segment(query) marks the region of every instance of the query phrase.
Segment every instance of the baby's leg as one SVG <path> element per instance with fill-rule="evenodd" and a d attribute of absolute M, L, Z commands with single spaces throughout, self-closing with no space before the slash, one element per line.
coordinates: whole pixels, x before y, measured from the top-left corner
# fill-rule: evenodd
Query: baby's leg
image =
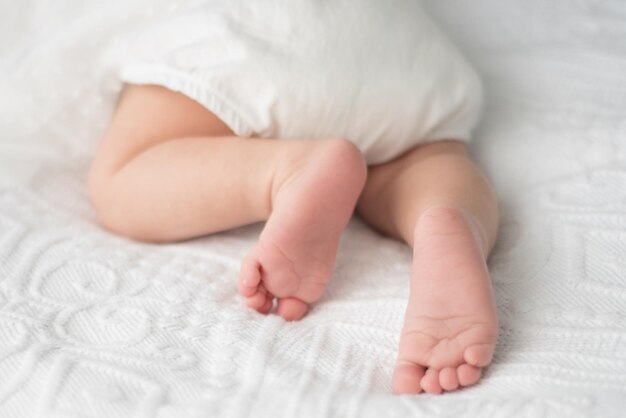
<path fill-rule="evenodd" d="M 111 231 L 143 241 L 166 242 L 190 238 L 268 219 L 258 244 L 242 264 L 240 289 L 252 307 L 264 312 L 269 310 L 273 296 L 279 297 L 279 313 L 290 320 L 306 313 L 306 304 L 319 298 L 332 272 L 339 236 L 349 219 L 365 180 L 366 171 L 362 155 L 350 142 L 342 140 L 307 140 L 239 139 L 216 117 L 198 104 L 182 95 L 157 86 L 128 86 L 122 97 L 111 125 L 94 160 L 89 179 L 89 193 L 101 223 Z"/>
<path fill-rule="evenodd" d="M 416 393 L 422 390 L 435 393 L 473 384 L 479 379 L 482 367 L 490 363 L 497 336 L 497 322 L 492 289 L 485 260 L 494 244 L 497 227 L 497 209 L 495 197 L 484 177 L 468 157 L 465 147 L 460 141 L 445 141 L 419 147 L 391 162 L 371 168 L 367 183 L 358 204 L 358 210 L 363 218 L 382 232 L 402 239 L 413 247 L 414 256 L 409 298 L 393 382 L 393 390 L 398 393 Z"/>

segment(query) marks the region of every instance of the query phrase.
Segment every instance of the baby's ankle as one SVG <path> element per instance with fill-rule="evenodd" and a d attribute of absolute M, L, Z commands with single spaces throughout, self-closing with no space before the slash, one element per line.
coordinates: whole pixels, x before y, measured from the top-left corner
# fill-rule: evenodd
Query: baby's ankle
<path fill-rule="evenodd" d="M 485 259 L 488 255 L 491 247 L 491 242 L 485 226 L 480 222 L 475 214 L 459 205 L 450 203 L 437 203 L 428 206 L 420 212 L 414 230 L 414 241 L 417 235 L 423 233 L 419 225 L 425 221 L 430 222 L 454 223 L 459 221 L 459 217 L 468 226 L 480 248 Z"/>

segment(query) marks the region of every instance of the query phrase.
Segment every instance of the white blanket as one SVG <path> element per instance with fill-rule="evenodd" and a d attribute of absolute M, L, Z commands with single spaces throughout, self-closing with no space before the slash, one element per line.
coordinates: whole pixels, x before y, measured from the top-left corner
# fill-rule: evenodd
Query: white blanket
<path fill-rule="evenodd" d="M 0 417 L 55 416 L 128 417 L 325 417 L 437 416 L 552 417 L 622 416 L 626 407 L 626 41 L 626 7 L 622 0 L 427 1 L 428 8 L 484 76 L 488 102 L 472 151 L 493 180 L 500 197 L 502 213 L 500 240 L 490 261 L 502 329 L 493 363 L 477 386 L 442 396 L 397 397 L 390 393 L 390 380 L 408 288 L 411 252 L 404 245 L 377 235 L 357 219 L 352 221 L 342 241 L 334 278 L 325 295 L 304 320 L 289 324 L 274 316 L 261 316 L 244 308 L 234 285 L 240 259 L 253 244 L 261 226 L 256 225 L 186 243 L 159 246 L 135 243 L 106 233 L 97 226 L 85 195 L 84 179 L 90 156 L 113 108 L 119 86 L 107 78 L 102 50 L 121 32 L 148 18 L 169 13 L 187 1 L 145 0 L 97 2 L 28 0 L 0 3 L 0 327 Z"/>

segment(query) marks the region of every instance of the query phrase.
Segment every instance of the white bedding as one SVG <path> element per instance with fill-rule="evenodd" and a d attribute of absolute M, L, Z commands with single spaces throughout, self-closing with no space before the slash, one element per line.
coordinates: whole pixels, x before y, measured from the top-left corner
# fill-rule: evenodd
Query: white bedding
<path fill-rule="evenodd" d="M 502 327 L 495 360 L 478 386 L 443 396 L 396 397 L 390 394 L 390 379 L 408 287 L 410 250 L 376 234 L 355 218 L 343 238 L 334 278 L 325 295 L 305 319 L 295 324 L 244 310 L 234 285 L 240 259 L 253 244 L 260 225 L 180 244 L 159 246 L 135 243 L 107 234 L 97 227 L 83 188 L 83 179 L 96 142 L 110 115 L 119 86 L 106 77 L 106 58 L 99 53 L 120 31 L 152 16 L 169 13 L 187 1 L 145 0 L 97 2 L 27 0 L 0 3 L 0 417 L 113 417 L 250 417 L 377 417 L 386 416 L 619 417 L 626 411 L 626 176 L 626 5 L 622 0 L 426 1 L 428 8 L 482 73 L 487 91 L 487 107 L 472 150 L 496 184 L 502 207 L 502 231 L 490 263 Z"/>

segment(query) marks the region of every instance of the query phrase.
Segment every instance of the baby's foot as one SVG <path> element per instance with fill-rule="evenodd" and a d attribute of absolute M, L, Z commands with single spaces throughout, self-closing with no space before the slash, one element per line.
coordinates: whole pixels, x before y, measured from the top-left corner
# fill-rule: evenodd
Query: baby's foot
<path fill-rule="evenodd" d="M 280 179 L 272 203 L 273 209 L 257 244 L 245 258 L 241 267 L 239 289 L 249 306 L 264 314 L 271 310 L 274 298 L 278 299 L 277 313 L 287 320 L 299 319 L 306 314 L 309 304 L 320 298 L 332 274 L 340 235 L 351 217 L 359 195 L 365 183 L 366 167 L 362 154 L 352 143 L 344 140 L 313 141 L 305 155 L 291 156 L 285 178 Z"/>
<path fill-rule="evenodd" d="M 478 233 L 472 226 L 469 216 L 460 210 L 452 207 L 439 206 L 427 209 L 419 219 L 415 228 L 414 257 L 409 300 L 400 342 L 398 359 L 393 378 L 393 388 L 396 393 L 417 393 L 423 390 L 429 393 L 440 393 L 476 383 L 481 375 L 481 368 L 489 364 L 493 354 L 498 329 L 492 287 Z"/>

